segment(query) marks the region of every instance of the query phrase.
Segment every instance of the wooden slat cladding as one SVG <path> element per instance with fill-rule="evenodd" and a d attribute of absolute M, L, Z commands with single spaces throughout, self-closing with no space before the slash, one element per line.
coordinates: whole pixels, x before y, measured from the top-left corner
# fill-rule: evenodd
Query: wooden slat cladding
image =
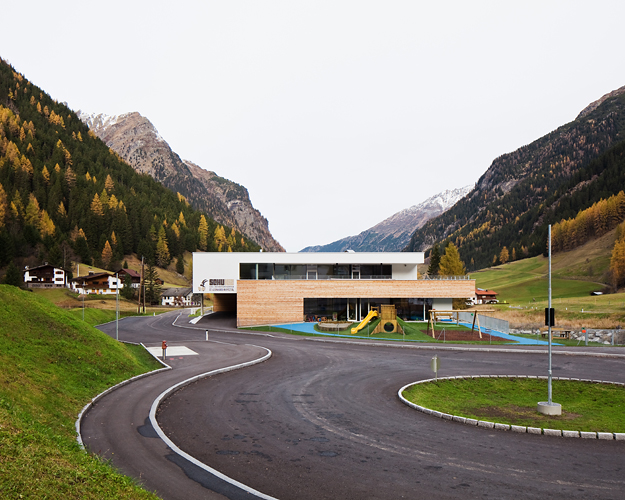
<path fill-rule="evenodd" d="M 214 294 L 213 299 L 213 312 L 237 312 L 237 294 Z"/>
<path fill-rule="evenodd" d="M 467 298 L 475 295 L 475 280 L 335 280 L 238 280 L 237 285 L 237 308 L 238 326 L 250 326 L 276 323 L 301 322 L 304 316 L 304 298 Z"/>

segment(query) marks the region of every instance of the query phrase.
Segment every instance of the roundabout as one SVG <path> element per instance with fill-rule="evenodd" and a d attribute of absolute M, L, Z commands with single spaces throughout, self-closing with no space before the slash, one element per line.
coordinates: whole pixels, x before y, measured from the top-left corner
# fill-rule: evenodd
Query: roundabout
<path fill-rule="evenodd" d="M 625 432 L 607 432 L 603 430 L 596 431 L 584 430 L 570 430 L 558 428 L 531 426 L 533 425 L 515 425 L 515 416 L 509 416 L 508 420 L 514 423 L 508 423 L 496 422 L 474 418 L 452 414 L 444 411 L 440 411 L 417 404 L 418 396 L 410 393 L 412 389 L 447 381 L 469 381 L 477 379 L 504 379 L 511 380 L 524 379 L 528 381 L 547 381 L 547 376 L 527 376 L 476 375 L 469 377 L 457 376 L 423 380 L 408 384 L 398 391 L 398 396 L 402 402 L 411 407 L 426 414 L 464 424 L 506 431 L 573 438 L 595 439 L 625 441 Z M 592 380 L 560 378 L 554 379 L 564 383 L 569 382 L 591 386 L 598 384 L 615 387 L 621 389 L 625 387 L 625 383 Z M 601 416 L 602 407 L 598 406 L 592 410 L 596 415 Z M 567 425 L 565 419 L 555 423 L 558 427 Z M 603 395 L 598 393 L 590 395 L 595 400 Z M 513 393 L 509 399 L 516 404 L 515 397 L 518 395 Z M 460 398 L 456 403 L 468 403 L 467 399 Z M 485 409 L 497 410 L 498 408 L 492 403 L 491 407 Z M 561 415 L 561 412 L 544 415 Z M 440 397 L 441 402 L 446 398 Z M 520 408 L 515 405 L 516 411 Z M 625 404 L 621 405 L 625 408 Z"/>
<path fill-rule="evenodd" d="M 625 464 L 621 442 L 596 439 L 550 439 L 529 433 L 501 432 L 492 428 L 462 425 L 412 410 L 397 398 L 397 389 L 418 380 L 430 379 L 429 361 L 434 353 L 444 360 L 445 376 L 470 376 L 483 374 L 541 376 L 546 355 L 539 346 L 534 349 L 404 345 L 238 331 L 221 322 L 205 318 L 194 328 L 171 328 L 172 316 L 152 319 L 126 320 L 119 337 L 129 341 L 160 342 L 165 333 L 170 344 L 185 343 L 200 355 L 172 361 L 173 370 L 149 378 L 154 389 L 149 403 L 173 383 L 157 380 L 166 377 L 172 381 L 177 370 L 207 372 L 220 353 L 250 350 L 250 344 L 271 350 L 274 356 L 261 364 L 205 378 L 185 386 L 164 400 L 156 413 L 157 423 L 174 445 L 199 462 L 267 496 L 280 499 L 369 498 L 422 498 L 444 499 L 476 498 L 618 498 L 625 487 L 621 472 Z M 217 484 L 163 449 L 162 471 L 155 474 L 145 464 L 153 461 L 142 454 L 161 441 L 145 430 L 149 411 L 131 405 L 147 390 L 139 387 L 136 395 L 126 394 L 121 400 L 133 407 L 127 413 L 137 415 L 125 424 L 130 433 L 123 441 L 137 440 L 128 450 L 108 436 L 114 433 L 110 410 L 87 415 L 84 427 L 93 429 L 94 437 L 82 435 L 87 447 L 111 459 L 113 463 L 165 498 L 254 498 Z M 602 380 L 607 372 L 618 382 L 625 382 L 622 357 L 595 351 L 600 356 L 554 353 L 554 371 L 563 377 Z M 210 329 L 209 343 L 204 341 L 204 329 Z M 129 423 L 141 426 L 145 436 Z M 256 347 L 251 357 L 262 355 Z M 175 479 L 176 487 L 166 486 Z M 187 483 L 194 493 L 185 491 Z"/>

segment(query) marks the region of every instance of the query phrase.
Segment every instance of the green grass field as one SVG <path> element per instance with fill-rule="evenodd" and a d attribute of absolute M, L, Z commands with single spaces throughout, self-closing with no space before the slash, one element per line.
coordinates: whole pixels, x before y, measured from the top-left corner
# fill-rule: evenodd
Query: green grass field
<path fill-rule="evenodd" d="M 0 498 L 92 499 L 113 498 L 158 498 L 135 485 L 131 479 L 118 473 L 108 464 L 80 449 L 76 442 L 74 422 L 82 407 L 94 396 L 120 381 L 158 367 L 152 357 L 142 349 L 118 343 L 84 322 L 73 314 L 57 307 L 38 295 L 9 286 L 0 285 L 0 390 Z"/>
<path fill-rule="evenodd" d="M 547 380 L 517 378 L 485 378 L 483 379 L 443 380 L 433 383 L 417 384 L 404 391 L 404 397 L 413 403 L 442 412 L 475 419 L 514 425 L 566 430 L 605 432 L 625 432 L 625 388 L 606 384 L 597 384 L 573 381 L 552 381 L 553 401 L 562 405 L 562 416 L 549 416 L 538 413 L 536 408 L 538 401 L 547 401 Z"/>
<path fill-rule="evenodd" d="M 556 310 L 556 324 L 578 328 L 614 328 L 625 323 L 625 293 L 615 293 L 593 296 L 590 292 L 607 291 L 609 278 L 607 274 L 615 234 L 613 230 L 601 238 L 590 242 L 572 251 L 557 253 L 552 256 L 552 305 Z M 476 287 L 496 290 L 500 304 L 488 307 L 497 309 L 496 316 L 510 321 L 511 326 L 524 327 L 533 325 L 538 328 L 544 321 L 544 310 L 548 302 L 548 258 L 539 256 L 513 262 L 472 273 L 471 277 L 476 279 Z"/>

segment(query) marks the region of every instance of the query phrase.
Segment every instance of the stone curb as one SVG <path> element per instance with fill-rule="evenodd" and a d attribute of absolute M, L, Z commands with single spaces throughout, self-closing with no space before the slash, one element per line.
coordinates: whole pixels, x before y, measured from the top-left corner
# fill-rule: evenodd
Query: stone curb
<path fill-rule="evenodd" d="M 417 405 L 404 398 L 402 393 L 407 389 L 414 385 L 439 381 L 444 380 L 452 380 L 486 378 L 517 378 L 540 379 L 547 379 L 547 376 L 503 375 L 471 375 L 467 376 L 461 376 L 439 377 L 436 379 L 427 379 L 407 384 L 398 390 L 398 397 L 405 404 L 423 413 L 454 422 L 485 428 L 531 434 L 572 438 L 607 440 L 625 441 L 625 433 L 576 431 L 518 426 L 479 420 L 455 415 L 451 415 Z M 607 384 L 621 386 L 625 386 L 625 383 L 585 379 L 560 377 L 553 377 L 552 380 L 562 380 L 577 381 L 601 384 Z"/>
<path fill-rule="evenodd" d="M 135 345 L 140 345 L 158 362 L 164 367 L 159 369 L 158 369 L 138 375 L 123 381 L 105 390 L 91 399 L 91 401 L 84 406 L 77 417 L 75 423 L 76 439 L 80 447 L 84 450 L 84 444 L 82 439 L 81 430 L 82 419 L 84 416 L 98 400 L 111 392 L 132 382 L 165 371 L 173 369 L 156 356 L 149 351 L 147 349 L 143 343 L 139 344 L 128 342 L 121 342 L 123 343 Z"/>

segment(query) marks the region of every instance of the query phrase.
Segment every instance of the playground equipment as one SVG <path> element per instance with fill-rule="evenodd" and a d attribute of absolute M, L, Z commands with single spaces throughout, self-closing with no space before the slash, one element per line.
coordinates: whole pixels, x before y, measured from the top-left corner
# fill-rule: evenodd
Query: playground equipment
<path fill-rule="evenodd" d="M 397 315 L 395 305 L 381 305 L 381 320 L 372 333 L 374 334 L 379 333 L 395 333 L 399 332 L 404 334 L 403 330 L 398 323 L 397 319 Z"/>
<path fill-rule="evenodd" d="M 473 311 L 453 310 L 435 310 L 433 309 L 429 311 L 429 317 L 428 321 L 427 334 L 430 335 L 430 324 L 431 326 L 431 335 L 433 339 L 435 336 L 435 326 L 438 320 L 447 320 L 454 321 L 458 326 L 460 322 L 458 313 L 463 312 L 471 312 L 473 316 L 473 322 L 471 332 L 475 331 L 476 321 L 477 323 L 477 329 L 479 334 L 479 338 L 482 339 L 482 328 L 480 327 L 479 314 L 486 312 L 494 312 L 496 309 L 482 309 Z"/>
<path fill-rule="evenodd" d="M 378 316 L 378 313 L 377 308 L 372 308 L 367 315 L 363 320 L 358 326 L 351 329 L 351 333 L 354 334 L 356 333 L 366 326 L 369 322 L 373 318 Z"/>

